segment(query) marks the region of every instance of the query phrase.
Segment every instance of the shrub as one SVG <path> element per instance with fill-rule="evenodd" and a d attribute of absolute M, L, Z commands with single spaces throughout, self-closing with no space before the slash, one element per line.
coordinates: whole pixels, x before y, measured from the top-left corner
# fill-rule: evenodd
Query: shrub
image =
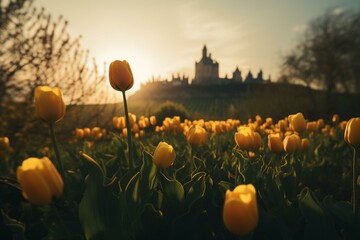
<path fill-rule="evenodd" d="M 181 104 L 169 101 L 167 101 L 161 105 L 160 106 L 158 110 L 154 114 L 156 117 L 158 124 L 161 124 L 166 117 L 170 117 L 179 116 L 182 121 L 185 119 L 189 119 L 189 115 L 188 112 L 185 107 Z"/>

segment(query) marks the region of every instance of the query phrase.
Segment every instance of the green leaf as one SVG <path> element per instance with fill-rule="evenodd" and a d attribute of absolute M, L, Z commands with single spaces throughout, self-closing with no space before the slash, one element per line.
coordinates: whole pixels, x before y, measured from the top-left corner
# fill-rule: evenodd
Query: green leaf
<path fill-rule="evenodd" d="M 104 235 L 108 239 L 115 239 L 121 237 L 128 238 L 132 233 L 131 228 L 127 227 L 131 221 L 127 220 L 127 224 L 123 222 L 127 207 L 124 194 L 120 193 L 117 197 L 113 192 L 113 185 L 104 186 L 103 182 L 104 178 L 103 173 L 98 166 L 94 166 L 88 176 L 86 177 L 85 190 L 83 197 L 79 205 L 79 219 L 84 231 L 86 239 L 104 239 Z"/>
<path fill-rule="evenodd" d="M 184 200 L 184 196 L 185 194 L 184 189 L 181 183 L 175 179 L 169 179 L 162 173 L 160 173 L 160 179 L 163 190 L 169 201 L 172 202 L 180 203 Z"/>
<path fill-rule="evenodd" d="M 193 203 L 204 196 L 206 187 L 205 180 L 205 173 L 203 174 L 199 174 L 197 178 L 194 177 L 192 181 L 192 183 L 188 191 L 185 199 L 187 207 L 188 205 L 190 209 Z"/>
<path fill-rule="evenodd" d="M 126 196 L 128 196 L 128 200 L 135 203 L 138 203 L 139 199 L 139 186 L 140 172 L 137 172 L 130 180 L 127 185 L 125 189 Z"/>
<path fill-rule="evenodd" d="M 352 232 L 353 224 L 354 220 L 352 210 L 352 205 L 348 202 L 338 202 L 334 200 L 332 196 L 326 196 L 323 200 L 324 207 L 333 215 L 335 219 L 344 229 L 344 230 L 348 232 L 348 234 L 353 234 Z"/>
<path fill-rule="evenodd" d="M 3 221 L 6 226 L 10 228 L 13 234 L 13 239 L 25 239 L 25 224 L 10 217 L 2 210 L 1 209 L 1 214 Z"/>
<path fill-rule="evenodd" d="M 320 203 L 309 188 L 304 188 L 301 192 L 299 196 L 299 207 L 306 221 L 306 225 L 304 235 L 304 239 L 339 239 L 338 235 L 331 220 L 324 210 Z"/>
<path fill-rule="evenodd" d="M 235 188 L 233 184 L 225 181 L 220 181 L 218 184 L 219 188 L 221 191 L 222 192 L 225 194 L 226 190 L 231 190 Z"/>
<path fill-rule="evenodd" d="M 153 190 L 155 188 L 156 184 L 157 168 L 155 164 L 153 162 L 152 157 L 149 153 L 145 152 L 144 153 L 143 158 L 143 162 L 142 166 L 140 170 L 141 177 L 140 177 L 142 184 L 142 190 L 149 192 Z"/>

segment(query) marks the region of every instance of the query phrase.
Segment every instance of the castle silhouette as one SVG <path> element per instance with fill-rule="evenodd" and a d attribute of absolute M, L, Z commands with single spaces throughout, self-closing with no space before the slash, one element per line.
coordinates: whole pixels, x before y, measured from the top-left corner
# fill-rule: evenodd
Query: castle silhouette
<path fill-rule="evenodd" d="M 227 75 L 223 78 L 219 78 L 219 63 L 211 58 L 211 53 L 208 54 L 208 50 L 205 44 L 202 51 L 202 57 L 199 62 L 195 62 L 195 77 L 190 83 L 196 85 L 215 85 L 238 84 L 245 83 L 249 84 L 254 83 L 259 84 L 271 81 L 270 75 L 268 79 L 264 79 L 262 70 L 260 69 L 256 77 L 254 78 L 250 69 L 244 80 L 242 77 L 242 73 L 237 66 L 232 75 L 232 78 L 228 78 Z M 156 83 L 161 82 L 166 84 L 170 84 L 174 86 L 189 85 L 189 78 L 184 75 L 180 76 L 178 73 L 177 76 L 173 75 L 171 81 L 152 78 L 149 83 Z"/>

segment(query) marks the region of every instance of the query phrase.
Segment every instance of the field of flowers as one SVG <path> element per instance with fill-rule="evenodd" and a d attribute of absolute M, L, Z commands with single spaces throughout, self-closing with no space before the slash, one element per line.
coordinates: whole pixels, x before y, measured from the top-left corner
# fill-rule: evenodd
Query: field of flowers
<path fill-rule="evenodd" d="M 359 154 L 360 138 L 360 118 L 341 120 L 336 113 L 332 119 L 317 119 L 309 120 L 301 113 L 294 113 L 276 122 L 270 117 L 258 115 L 244 123 L 236 119 L 213 121 L 181 119 L 177 116 L 170 116 L 162 122 L 157 122 L 156 116 L 137 116 L 128 112 L 125 91 L 132 87 L 133 80 L 130 68 L 126 61 L 115 61 L 110 66 L 110 82 L 113 88 L 123 92 L 125 116 L 113 116 L 113 129 L 91 128 L 76 128 L 72 139 L 68 142 L 58 142 L 55 133 L 56 123 L 64 117 L 66 110 L 60 89 L 43 86 L 36 88 L 35 95 L 36 112 L 40 120 L 49 124 L 53 146 L 35 150 L 17 167 L 12 162 L 11 140 L 4 136 L 0 136 L 0 239 L 360 239 L 360 220 L 358 206 L 358 166 L 356 158 Z"/>

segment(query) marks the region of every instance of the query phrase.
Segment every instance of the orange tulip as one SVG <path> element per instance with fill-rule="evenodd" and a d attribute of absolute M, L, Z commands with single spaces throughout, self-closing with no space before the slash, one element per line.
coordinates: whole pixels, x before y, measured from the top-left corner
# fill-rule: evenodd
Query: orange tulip
<path fill-rule="evenodd" d="M 279 133 L 274 133 L 276 134 L 269 134 L 268 137 L 268 147 L 270 151 L 275 153 L 279 153 L 283 151 L 283 144 L 282 139 Z"/>
<path fill-rule="evenodd" d="M 284 140 L 283 139 L 283 144 L 285 152 L 289 153 L 293 153 L 300 150 L 301 148 L 301 143 L 299 135 L 293 134 L 292 135 L 286 136 Z"/>
<path fill-rule="evenodd" d="M 352 118 L 348 121 L 345 129 L 344 138 L 347 143 L 355 148 L 359 148 L 360 146 L 360 117 L 356 117 L 358 118 Z"/>
<path fill-rule="evenodd" d="M 311 148 L 311 144 L 308 138 L 305 138 L 301 139 L 301 150 L 304 151 L 305 151 Z"/>
<path fill-rule="evenodd" d="M 126 60 L 122 61 L 118 60 L 114 60 L 110 65 L 109 70 L 109 78 L 111 86 L 115 89 L 115 90 L 124 92 L 132 88 L 134 81 L 132 72 L 130 66 Z"/>

